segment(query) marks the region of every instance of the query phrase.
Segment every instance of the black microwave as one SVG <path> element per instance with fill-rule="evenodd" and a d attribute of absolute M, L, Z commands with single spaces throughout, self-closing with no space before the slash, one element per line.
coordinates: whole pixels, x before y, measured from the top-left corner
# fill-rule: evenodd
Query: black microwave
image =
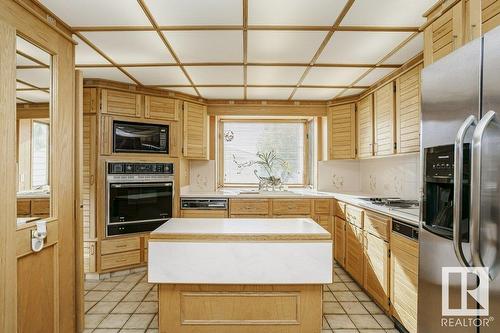
<path fill-rule="evenodd" d="M 169 125 L 140 123 L 118 121 L 113 121 L 113 151 L 121 153 L 158 153 L 169 154 L 169 144 L 168 140 L 169 134 Z"/>

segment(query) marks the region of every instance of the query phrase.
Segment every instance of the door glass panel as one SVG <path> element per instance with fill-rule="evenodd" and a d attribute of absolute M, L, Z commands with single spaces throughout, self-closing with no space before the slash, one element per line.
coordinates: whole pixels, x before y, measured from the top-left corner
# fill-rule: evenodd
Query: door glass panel
<path fill-rule="evenodd" d="M 50 217 L 51 175 L 51 124 L 50 120 L 51 106 L 52 59 L 51 55 L 20 36 L 16 37 L 16 131 L 17 201 L 17 225 Z"/>

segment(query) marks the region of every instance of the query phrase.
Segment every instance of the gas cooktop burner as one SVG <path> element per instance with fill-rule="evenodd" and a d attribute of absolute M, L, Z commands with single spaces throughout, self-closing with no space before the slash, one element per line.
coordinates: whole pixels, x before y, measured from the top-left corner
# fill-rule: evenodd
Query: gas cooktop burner
<path fill-rule="evenodd" d="M 391 207 L 400 208 L 414 208 L 418 207 L 419 203 L 417 200 L 405 200 L 398 198 L 386 198 L 375 197 L 371 198 L 362 198 L 362 200 L 368 201 L 373 204 L 379 205 L 383 205 Z"/>

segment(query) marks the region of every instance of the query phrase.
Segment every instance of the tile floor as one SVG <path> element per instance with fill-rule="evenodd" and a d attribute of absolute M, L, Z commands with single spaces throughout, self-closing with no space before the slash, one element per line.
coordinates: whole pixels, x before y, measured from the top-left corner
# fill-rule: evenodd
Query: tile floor
<path fill-rule="evenodd" d="M 103 281 L 86 281 L 85 286 L 85 333 L 116 333 L 120 332 L 137 333 L 158 333 L 158 324 L 157 285 L 147 283 L 146 271 L 120 276 L 113 276 Z M 344 270 L 335 264 L 334 271 L 334 283 L 324 286 L 323 305 L 323 328 L 322 333 L 398 333 L 390 319 L 383 312 L 359 287 Z"/>

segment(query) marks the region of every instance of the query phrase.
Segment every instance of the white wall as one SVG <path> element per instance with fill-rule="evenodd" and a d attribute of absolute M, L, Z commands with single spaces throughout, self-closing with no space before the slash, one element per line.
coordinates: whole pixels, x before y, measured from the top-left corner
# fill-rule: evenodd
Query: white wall
<path fill-rule="evenodd" d="M 211 192 L 216 190 L 215 167 L 215 160 L 190 160 L 190 185 L 189 190 L 193 192 Z"/>
<path fill-rule="evenodd" d="M 360 168 L 359 161 L 355 160 L 334 160 L 330 161 L 320 161 L 318 164 L 318 183 L 317 188 L 319 191 L 336 192 L 355 192 L 357 193 L 361 191 L 360 178 Z"/>

